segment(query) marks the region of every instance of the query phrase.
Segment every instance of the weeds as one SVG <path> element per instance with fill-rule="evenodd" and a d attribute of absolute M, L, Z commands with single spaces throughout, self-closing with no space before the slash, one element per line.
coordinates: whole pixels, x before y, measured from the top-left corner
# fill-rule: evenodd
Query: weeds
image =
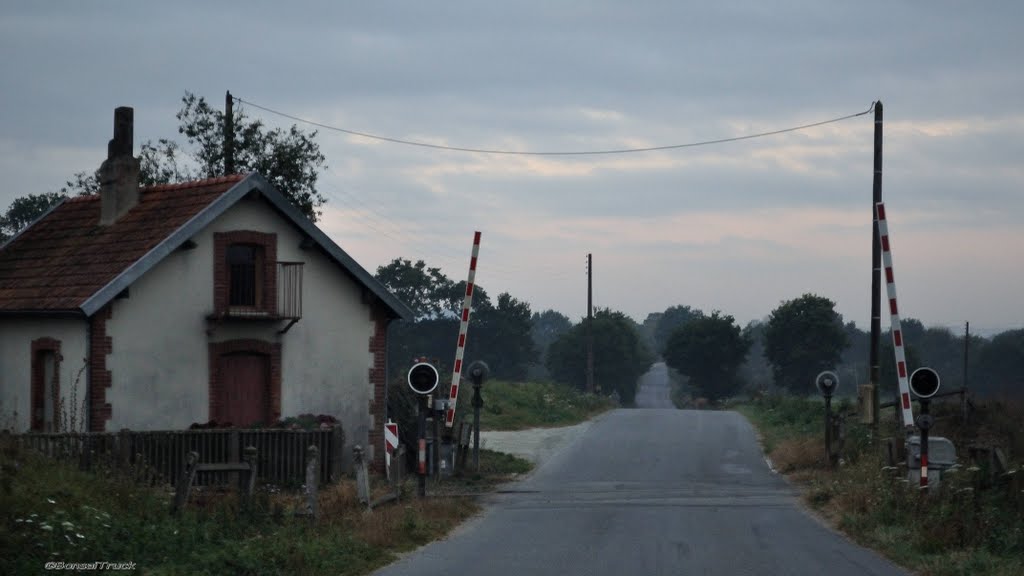
<path fill-rule="evenodd" d="M 364 574 L 391 561 L 396 554 L 435 539 L 478 510 L 476 503 L 462 499 L 431 498 L 378 508 L 368 515 L 358 503 L 351 480 L 326 487 L 321 493 L 320 520 L 293 516 L 295 496 L 265 486 L 256 493 L 252 508 L 243 512 L 235 495 L 214 489 L 203 490 L 178 517 L 168 513 L 172 493 L 165 487 L 140 486 L 114 470 L 91 474 L 18 447 L 10 438 L 0 438 L 0 456 L 5 488 L 0 493 L 0 574 L 24 574 L 41 572 L 46 561 L 74 562 L 98 559 L 135 562 L 145 574 Z"/>
<path fill-rule="evenodd" d="M 906 468 L 887 466 L 879 449 L 872 443 L 870 429 L 849 419 L 842 463 L 835 471 L 824 466 L 822 407 L 819 400 L 791 398 L 772 398 L 737 407 L 760 429 L 766 448 L 777 468 L 805 487 L 806 502 L 861 544 L 880 550 L 896 562 L 919 571 L 922 575 L 947 576 L 962 574 L 1024 574 L 1024 486 L 1018 476 L 1024 477 L 1024 468 L 1014 468 L 991 487 L 986 471 L 976 466 L 962 466 L 944 473 L 938 488 L 925 495 L 907 482 Z M 954 438 L 962 455 L 965 444 L 979 437 L 1001 440 L 1014 453 L 1020 455 L 1013 447 L 1020 434 L 1020 416 L 1008 410 L 1006 405 L 984 404 L 975 414 L 971 428 L 963 425 L 955 407 L 939 405 L 933 411 L 937 416 L 936 434 Z"/>

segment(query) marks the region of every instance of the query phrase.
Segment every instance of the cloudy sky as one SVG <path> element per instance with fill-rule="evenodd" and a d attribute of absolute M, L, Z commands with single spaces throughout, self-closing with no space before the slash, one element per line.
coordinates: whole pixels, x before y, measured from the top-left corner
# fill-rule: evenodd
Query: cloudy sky
<path fill-rule="evenodd" d="M 815 0 L 774 2 L 544 2 L 1 2 L 0 7 L 0 175 L 0 208 L 24 194 L 56 190 L 75 172 L 95 170 L 104 158 L 116 105 L 135 107 L 135 143 L 177 135 L 175 114 L 187 89 L 221 106 L 227 89 L 244 100 L 333 126 L 438 144 L 523 151 L 574 151 L 670 145 L 747 135 L 863 112 L 878 98 L 885 108 L 884 196 L 888 207 L 901 312 L 930 324 L 995 330 L 1024 326 L 1024 72 L 1023 4 L 1016 2 L 856 2 Z M 594 304 L 624 311 L 638 320 L 676 303 L 725 311 L 742 323 L 762 318 L 781 302 L 810 291 L 834 299 L 842 316 L 866 329 L 870 316 L 872 121 L 871 114 L 817 128 L 742 142 L 648 153 L 575 157 L 499 156 L 408 147 L 321 130 L 318 139 L 329 165 L 319 185 L 329 200 L 320 226 L 371 272 L 397 256 L 424 260 L 456 279 L 465 278 L 473 230 L 483 233 L 478 281 L 493 295 L 506 290 L 539 310 L 554 308 L 576 319 L 586 314 L 585 254 L 594 253 Z M 274 127 L 294 122 L 250 107 L 247 112 Z"/>

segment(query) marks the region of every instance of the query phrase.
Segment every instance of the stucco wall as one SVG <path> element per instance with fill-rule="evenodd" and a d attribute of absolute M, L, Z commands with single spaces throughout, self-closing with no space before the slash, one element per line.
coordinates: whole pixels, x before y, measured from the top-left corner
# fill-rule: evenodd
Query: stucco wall
<path fill-rule="evenodd" d="M 86 372 L 78 373 L 85 366 L 87 335 L 85 318 L 0 318 L 0 429 L 12 428 L 17 431 L 26 431 L 30 427 L 31 393 L 32 341 L 42 338 L 52 338 L 60 341 L 61 360 L 59 370 L 60 395 L 64 400 L 66 414 L 70 417 L 73 385 L 77 377 L 77 429 L 84 430 L 82 403 L 86 396 Z"/>
<path fill-rule="evenodd" d="M 281 415 L 285 417 L 307 412 L 335 415 L 343 422 L 348 448 L 357 443 L 365 446 L 370 422 L 368 409 L 370 398 L 369 370 L 373 361 L 367 345 L 373 332 L 370 307 L 362 301 L 362 287 L 318 249 L 304 250 L 299 247 L 303 236 L 261 199 L 243 199 L 193 238 L 197 247 L 170 255 L 132 285 L 128 298 L 114 301 L 112 317 L 107 325 L 113 346 L 107 362 L 114 381 L 106 397 L 113 407 L 107 430 L 177 428 L 209 420 L 209 370 L 208 343 L 249 337 L 282 344 Z M 282 336 L 275 333 L 285 324 L 227 320 L 213 327 L 205 318 L 213 311 L 213 233 L 248 230 L 277 233 L 277 260 L 305 262 L 303 277 L 303 318 Z"/>

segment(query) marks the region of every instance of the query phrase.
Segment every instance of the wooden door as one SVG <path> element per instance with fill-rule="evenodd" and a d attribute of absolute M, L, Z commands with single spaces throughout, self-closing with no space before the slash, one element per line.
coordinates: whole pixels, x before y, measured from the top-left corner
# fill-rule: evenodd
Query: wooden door
<path fill-rule="evenodd" d="M 229 423 L 237 427 L 248 427 L 256 423 L 269 424 L 269 358 L 263 354 L 245 353 L 221 355 L 219 367 L 223 384 L 220 401 L 221 413 L 218 419 L 221 423 Z"/>

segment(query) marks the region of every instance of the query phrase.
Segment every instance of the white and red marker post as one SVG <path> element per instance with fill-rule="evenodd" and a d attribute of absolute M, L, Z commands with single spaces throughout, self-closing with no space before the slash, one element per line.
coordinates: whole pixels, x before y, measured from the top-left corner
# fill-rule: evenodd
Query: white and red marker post
<path fill-rule="evenodd" d="M 480 243 L 481 232 L 475 231 L 468 278 L 461 318 L 460 329 L 457 343 L 457 347 L 449 396 L 449 401 L 445 419 L 446 428 L 452 429 L 454 422 L 462 367 L 473 295 L 476 269 Z"/>
<path fill-rule="evenodd" d="M 891 321 L 891 328 L 898 379 L 902 420 L 905 428 L 913 427 L 914 423 L 903 337 L 900 318 L 898 311 L 891 250 L 891 243 L 888 231 L 884 202 L 878 202 L 876 206 L 876 211 L 887 289 Z"/>
<path fill-rule="evenodd" d="M 398 424 L 389 420 L 385 425 L 384 433 L 385 447 L 385 460 L 388 479 L 391 478 L 390 472 L 392 457 L 399 443 L 398 428 Z"/>

